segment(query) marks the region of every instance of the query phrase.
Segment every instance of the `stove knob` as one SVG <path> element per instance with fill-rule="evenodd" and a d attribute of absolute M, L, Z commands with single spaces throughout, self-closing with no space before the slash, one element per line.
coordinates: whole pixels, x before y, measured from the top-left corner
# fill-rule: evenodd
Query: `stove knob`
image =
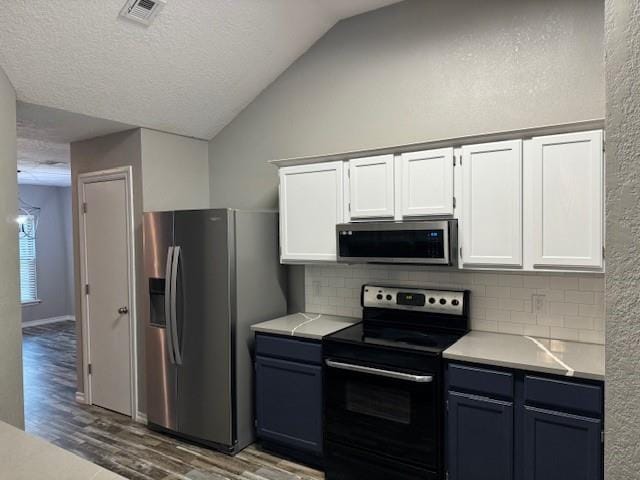
<path fill-rule="evenodd" d="M 434 304 L 436 301 L 437 300 L 433 297 L 430 297 L 428 301 L 429 301 L 430 304 Z"/>
<path fill-rule="evenodd" d="M 454 306 L 458 306 L 460 302 L 458 301 L 460 300 L 454 299 L 453 299 L 451 303 Z"/>
<path fill-rule="evenodd" d="M 446 300 L 447 299 L 441 298 L 439 302 L 441 305 L 445 305 L 447 303 Z"/>
<path fill-rule="evenodd" d="M 387 294 L 386 296 L 386 300 L 391 301 L 393 297 L 391 296 L 393 295 Z"/>
<path fill-rule="evenodd" d="M 382 300 L 383 299 L 383 295 L 381 294 L 377 294 L 376 298 L 379 300 Z"/>

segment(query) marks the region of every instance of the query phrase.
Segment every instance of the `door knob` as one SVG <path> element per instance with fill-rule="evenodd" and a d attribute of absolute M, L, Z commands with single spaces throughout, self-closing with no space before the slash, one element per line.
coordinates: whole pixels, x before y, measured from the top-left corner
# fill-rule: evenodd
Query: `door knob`
<path fill-rule="evenodd" d="M 118 309 L 118 313 L 121 314 L 127 314 L 129 312 L 128 307 L 124 306 Z"/>

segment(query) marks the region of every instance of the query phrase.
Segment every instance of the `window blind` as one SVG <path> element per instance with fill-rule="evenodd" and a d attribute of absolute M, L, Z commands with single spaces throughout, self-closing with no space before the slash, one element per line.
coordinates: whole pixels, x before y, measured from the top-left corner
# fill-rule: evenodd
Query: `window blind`
<path fill-rule="evenodd" d="M 20 217 L 22 223 L 19 232 L 20 280 L 20 287 L 21 303 L 33 302 L 37 300 L 37 279 L 36 256 L 36 247 L 35 226 L 34 217 L 31 215 L 25 215 Z"/>

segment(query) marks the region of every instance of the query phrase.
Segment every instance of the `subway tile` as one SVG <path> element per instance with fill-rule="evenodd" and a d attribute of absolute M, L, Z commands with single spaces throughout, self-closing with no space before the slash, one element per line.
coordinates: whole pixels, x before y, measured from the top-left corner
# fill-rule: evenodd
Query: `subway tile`
<path fill-rule="evenodd" d="M 328 282 L 330 287 L 341 287 L 339 288 L 345 287 L 345 278 L 343 277 L 332 277 L 334 278 L 329 278 L 329 282 Z"/>
<path fill-rule="evenodd" d="M 537 324 L 542 325 L 549 326 L 562 327 L 564 318 L 560 315 L 552 315 L 545 314 L 541 315 L 537 315 Z"/>
<path fill-rule="evenodd" d="M 565 299 L 564 290 L 546 289 L 536 289 L 534 294 L 544 295 L 547 302 L 564 302 Z"/>
<path fill-rule="evenodd" d="M 594 292 L 588 291 L 565 290 L 565 301 L 570 303 L 587 304 L 591 304 L 595 303 L 595 297 Z"/>
<path fill-rule="evenodd" d="M 486 310 L 483 308 L 479 308 L 475 306 L 472 304 L 470 313 L 470 317 L 474 319 L 482 319 L 482 320 L 486 319 Z"/>
<path fill-rule="evenodd" d="M 498 322 L 498 332 L 503 333 L 520 335 L 524 335 L 524 325 L 516 323 L 508 322 Z"/>
<path fill-rule="evenodd" d="M 471 328 L 474 330 L 486 331 L 491 332 L 498 332 L 498 322 L 493 320 L 489 320 L 477 319 L 471 318 Z"/>
<path fill-rule="evenodd" d="M 326 314 L 329 315 L 333 315 L 337 314 L 337 308 L 336 306 L 326 305 L 322 305 L 321 307 L 320 305 L 320 310 L 318 313 Z"/>
<path fill-rule="evenodd" d="M 579 289 L 586 291 L 604 291 L 604 276 L 598 276 L 588 277 L 586 276 L 579 279 Z"/>
<path fill-rule="evenodd" d="M 582 329 L 589 330 L 594 330 L 595 321 L 593 317 L 569 316 L 565 316 L 563 319 L 563 326 L 566 328 Z"/>
<path fill-rule="evenodd" d="M 337 289 L 334 287 L 321 287 L 320 291 L 320 295 L 324 297 L 333 297 L 337 296 Z"/>
<path fill-rule="evenodd" d="M 409 272 L 405 271 L 401 271 L 395 270 L 389 272 L 389 279 L 392 280 L 402 281 L 403 280 L 409 280 Z"/>
<path fill-rule="evenodd" d="M 550 315 L 563 315 L 561 316 L 570 315 L 578 315 L 578 305 L 569 303 L 561 302 L 548 302 L 548 308 Z"/>
<path fill-rule="evenodd" d="M 489 297 L 480 297 L 476 298 L 471 298 L 471 306 L 473 309 L 476 305 L 479 308 L 483 308 L 498 309 L 498 299 Z"/>
<path fill-rule="evenodd" d="M 511 311 L 510 318 L 511 322 L 518 323 L 537 324 L 537 318 L 535 314 L 528 312 Z"/>
<path fill-rule="evenodd" d="M 600 305 L 604 304 L 605 303 L 605 299 L 604 292 L 594 292 L 594 303 Z"/>
<path fill-rule="evenodd" d="M 551 326 L 550 329 L 550 337 L 556 339 L 566 340 L 573 341 L 579 341 L 579 333 L 577 329 L 573 329 L 560 327 L 555 327 Z"/>
<path fill-rule="evenodd" d="M 548 277 L 541 275 L 528 275 L 523 277 L 523 285 L 525 288 L 540 289 L 544 289 L 548 288 Z"/>
<path fill-rule="evenodd" d="M 345 304 L 345 300 L 347 300 L 343 297 L 328 297 L 327 302 L 328 300 L 328 305 L 337 306 L 344 306 Z"/>
<path fill-rule="evenodd" d="M 320 313 L 320 309 L 323 307 L 320 305 L 309 303 L 307 302 L 305 306 L 305 308 L 306 312 L 311 313 Z"/>
<path fill-rule="evenodd" d="M 473 280 L 473 284 L 476 284 L 488 286 L 499 286 L 499 274 L 494 274 L 474 273 Z"/>
<path fill-rule="evenodd" d="M 510 287 L 486 286 L 486 297 L 510 298 Z"/>
<path fill-rule="evenodd" d="M 511 298 L 514 298 L 526 300 L 531 300 L 531 296 L 535 293 L 536 293 L 536 290 L 531 288 L 511 288 L 510 290 L 510 294 Z"/>
<path fill-rule="evenodd" d="M 498 308 L 505 310 L 517 311 L 518 312 L 524 312 L 524 301 L 519 299 L 505 298 L 499 298 L 498 301 Z"/>
<path fill-rule="evenodd" d="M 579 286 L 579 280 L 577 277 L 569 276 L 550 276 L 548 279 L 548 285 L 549 289 L 564 290 L 572 289 L 577 290 Z"/>
<path fill-rule="evenodd" d="M 579 341 L 587 343 L 592 343 L 604 345 L 605 343 L 605 337 L 604 332 L 585 330 L 579 330 Z"/>
<path fill-rule="evenodd" d="M 510 312 L 505 310 L 493 309 L 486 309 L 486 320 L 506 321 L 510 321 Z"/>
<path fill-rule="evenodd" d="M 550 334 L 550 326 L 540 325 L 524 324 L 524 335 L 545 338 L 549 338 Z"/>
<path fill-rule="evenodd" d="M 523 281 L 524 277 L 522 275 L 504 274 L 505 275 L 500 275 L 498 280 L 499 286 L 518 287 L 523 287 Z"/>
<path fill-rule="evenodd" d="M 597 317 L 604 316 L 604 305 L 579 305 L 579 314 L 582 316 L 592 316 Z"/>

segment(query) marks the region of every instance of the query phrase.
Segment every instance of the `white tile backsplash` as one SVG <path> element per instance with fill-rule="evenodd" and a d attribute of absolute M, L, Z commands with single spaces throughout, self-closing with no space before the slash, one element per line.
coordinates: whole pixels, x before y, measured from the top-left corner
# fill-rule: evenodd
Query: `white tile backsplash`
<path fill-rule="evenodd" d="M 604 274 L 556 273 L 510 273 L 455 271 L 435 271 L 420 267 L 348 265 L 320 266 L 305 266 L 305 285 L 306 311 L 311 312 L 360 317 L 362 312 L 360 305 L 360 287 L 366 283 L 377 283 L 404 286 L 467 289 L 471 291 L 471 328 L 477 330 L 511 333 L 604 344 Z M 537 313 L 533 311 L 532 295 L 544 295 L 543 309 Z"/>

